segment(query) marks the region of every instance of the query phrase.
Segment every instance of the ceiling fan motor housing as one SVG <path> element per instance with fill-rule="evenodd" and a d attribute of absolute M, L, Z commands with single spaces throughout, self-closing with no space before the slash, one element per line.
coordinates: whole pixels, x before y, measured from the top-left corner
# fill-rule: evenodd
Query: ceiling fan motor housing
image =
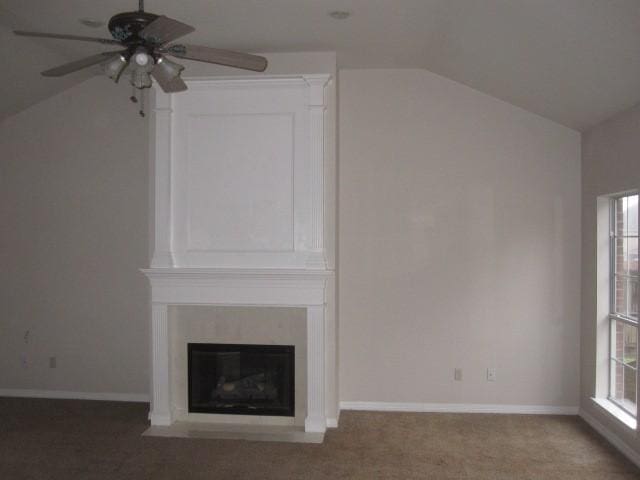
<path fill-rule="evenodd" d="M 145 27 L 158 18 L 158 15 L 140 11 L 126 12 L 114 15 L 109 21 L 108 28 L 113 38 L 118 41 L 128 46 L 132 46 L 141 45 L 153 39 L 144 39 L 138 35 Z"/>

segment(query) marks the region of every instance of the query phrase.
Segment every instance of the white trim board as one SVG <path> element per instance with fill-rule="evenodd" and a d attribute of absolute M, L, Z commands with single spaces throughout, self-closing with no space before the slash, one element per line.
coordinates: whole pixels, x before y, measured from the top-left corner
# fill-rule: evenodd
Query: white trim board
<path fill-rule="evenodd" d="M 12 397 L 35 398 L 84 400 L 116 401 L 131 402 L 149 403 L 149 394 L 143 394 L 114 393 L 108 392 L 79 392 L 52 390 L 11 389 L 0 389 L 0 397 Z"/>
<path fill-rule="evenodd" d="M 536 414 L 559 415 L 576 415 L 580 412 L 578 406 L 521 405 L 479 404 L 422 403 L 371 402 L 355 401 L 344 401 L 340 403 L 340 409 L 345 410 L 379 411 L 388 412 L 411 412 L 454 413 L 485 413 L 508 414 Z"/>
<path fill-rule="evenodd" d="M 596 419 L 584 409 L 580 409 L 579 414 L 582 419 L 601 435 L 619 451 L 637 466 L 640 467 L 640 454 L 634 450 L 618 436 Z"/>

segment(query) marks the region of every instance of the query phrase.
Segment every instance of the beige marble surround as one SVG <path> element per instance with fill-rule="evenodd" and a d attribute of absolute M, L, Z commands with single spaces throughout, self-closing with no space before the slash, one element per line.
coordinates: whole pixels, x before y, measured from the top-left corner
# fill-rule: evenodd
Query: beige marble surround
<path fill-rule="evenodd" d="M 172 396 L 171 403 L 176 420 L 194 422 L 204 421 L 221 423 L 275 425 L 289 425 L 304 426 L 306 414 L 307 395 L 306 374 L 306 312 L 305 308 L 284 307 L 222 306 L 183 305 L 169 307 L 171 388 Z M 279 345 L 295 345 L 295 417 L 242 416 L 236 415 L 200 414 L 188 413 L 187 392 L 187 346 L 189 342 L 200 343 L 233 343 Z"/>

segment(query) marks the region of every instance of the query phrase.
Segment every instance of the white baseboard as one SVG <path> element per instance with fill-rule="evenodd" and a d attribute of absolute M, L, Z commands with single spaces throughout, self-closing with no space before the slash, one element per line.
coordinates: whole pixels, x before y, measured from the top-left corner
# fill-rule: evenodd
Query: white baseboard
<path fill-rule="evenodd" d="M 640 454 L 634 450 L 617 435 L 597 420 L 590 414 L 583 409 L 580 409 L 579 415 L 595 430 L 638 467 L 640 467 Z"/>
<path fill-rule="evenodd" d="M 337 428 L 338 426 L 338 419 L 336 418 L 327 418 L 326 423 L 328 428 Z"/>
<path fill-rule="evenodd" d="M 10 389 L 0 389 L 0 397 L 13 397 L 36 398 L 61 399 L 91 400 L 112 401 L 135 402 L 149 403 L 149 394 L 132 394 L 120 393 L 98 392 L 78 392 L 51 390 Z"/>
<path fill-rule="evenodd" d="M 340 401 L 341 410 L 381 411 L 394 412 L 468 413 L 524 414 L 570 415 L 577 415 L 579 411 L 579 406 L 557 406 L 535 405 L 511 405 L 489 404 L 460 404 L 438 403 L 407 403 L 385 402 Z"/>

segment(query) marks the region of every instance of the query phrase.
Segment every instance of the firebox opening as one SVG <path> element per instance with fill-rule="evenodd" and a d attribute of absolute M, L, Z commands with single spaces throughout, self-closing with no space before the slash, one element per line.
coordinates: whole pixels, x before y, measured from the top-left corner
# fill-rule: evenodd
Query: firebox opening
<path fill-rule="evenodd" d="M 283 416 L 294 416 L 295 408 L 294 367 L 295 347 L 287 345 L 211 344 L 204 343 L 188 343 L 188 400 L 189 412 L 202 413 Z"/>

